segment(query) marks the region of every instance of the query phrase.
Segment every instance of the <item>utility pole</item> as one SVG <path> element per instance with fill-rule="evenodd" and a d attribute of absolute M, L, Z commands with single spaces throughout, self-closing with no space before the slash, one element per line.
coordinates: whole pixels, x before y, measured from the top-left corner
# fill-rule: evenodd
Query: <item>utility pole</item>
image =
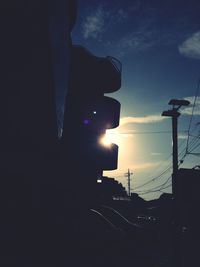
<path fill-rule="evenodd" d="M 174 229 L 175 231 L 173 237 L 174 235 L 174 256 L 173 254 L 174 262 L 175 266 L 180 267 L 182 266 L 181 259 L 180 243 L 181 241 L 181 224 L 179 214 L 178 193 L 179 188 L 178 187 L 177 183 L 178 175 L 178 116 L 179 118 L 180 114 L 178 111 L 181 106 L 187 106 L 191 103 L 190 102 L 186 100 L 181 100 L 173 99 L 167 104 L 172 105 L 172 110 L 163 111 L 162 116 L 172 117 L 172 138 L 173 142 L 172 146 L 173 156 L 172 160 L 173 162 L 172 185 L 173 203 L 173 211 Z"/>
<path fill-rule="evenodd" d="M 174 197 L 176 197 L 177 189 L 177 185 L 176 187 L 177 182 L 176 179 L 178 171 L 178 118 L 180 115 L 180 113 L 178 111 L 181 106 L 187 106 L 191 103 L 190 102 L 186 100 L 181 100 L 173 99 L 167 104 L 172 105 L 172 109 L 171 110 L 163 111 L 162 116 L 172 117 L 172 141 L 173 139 L 172 147 L 173 155 L 172 159 L 173 163 L 172 184 L 172 192 Z"/>
<path fill-rule="evenodd" d="M 172 159 L 173 165 L 172 182 L 172 194 L 175 195 L 176 195 L 176 177 L 178 170 L 178 118 L 180 115 L 180 114 L 174 106 L 172 110 L 164 111 L 162 114 L 162 116 L 165 116 L 172 117 Z"/>
<path fill-rule="evenodd" d="M 128 168 L 128 172 L 126 174 L 125 172 L 125 177 L 127 177 L 128 181 L 128 195 L 130 198 L 131 194 L 131 188 L 130 184 L 131 180 L 131 176 L 133 173 L 132 174 Z"/>

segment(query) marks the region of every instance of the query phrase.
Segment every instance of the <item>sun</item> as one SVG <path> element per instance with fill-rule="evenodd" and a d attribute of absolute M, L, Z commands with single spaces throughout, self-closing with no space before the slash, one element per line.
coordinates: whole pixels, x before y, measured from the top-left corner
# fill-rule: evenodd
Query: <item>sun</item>
<path fill-rule="evenodd" d="M 105 136 L 104 134 L 100 139 L 100 144 L 104 146 L 109 148 L 110 147 L 111 147 L 113 143 L 119 145 L 120 143 L 120 134 L 114 129 L 110 130 L 106 130 Z"/>
<path fill-rule="evenodd" d="M 110 139 L 109 135 L 105 134 L 104 136 L 100 138 L 100 144 L 106 147 L 111 147 L 112 145 L 112 141 Z"/>

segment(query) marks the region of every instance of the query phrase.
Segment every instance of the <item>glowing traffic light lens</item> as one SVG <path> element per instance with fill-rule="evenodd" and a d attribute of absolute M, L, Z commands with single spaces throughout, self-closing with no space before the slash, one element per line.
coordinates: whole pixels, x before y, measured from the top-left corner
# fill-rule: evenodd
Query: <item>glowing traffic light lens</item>
<path fill-rule="evenodd" d="M 106 147 L 111 147 L 112 143 L 110 139 L 107 135 L 104 135 L 104 136 L 100 138 L 100 144 Z"/>

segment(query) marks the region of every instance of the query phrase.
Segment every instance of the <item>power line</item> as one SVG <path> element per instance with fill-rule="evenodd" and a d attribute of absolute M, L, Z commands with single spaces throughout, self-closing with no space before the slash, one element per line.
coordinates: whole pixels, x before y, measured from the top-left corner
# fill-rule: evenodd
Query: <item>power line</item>
<path fill-rule="evenodd" d="M 171 184 L 167 186 L 158 190 L 154 190 L 142 193 L 138 194 L 141 195 L 143 195 L 157 192 L 163 192 L 161 190 L 167 189 L 168 188 L 172 186 L 172 184 Z"/>
<path fill-rule="evenodd" d="M 171 170 L 172 166 L 172 164 L 170 163 L 167 168 L 163 171 L 157 176 L 151 179 L 145 183 L 134 188 L 133 190 L 135 191 L 135 190 L 143 187 L 153 182 L 159 178 L 160 178 L 165 174 Z M 184 149 L 180 152 L 179 152 L 178 156 L 180 157 L 185 151 L 185 149 Z M 190 145 L 193 146 L 195 143 L 194 138 L 191 142 L 191 144 L 189 143 L 189 147 Z M 168 176 L 168 179 L 165 183 L 159 186 L 155 187 L 156 188 L 166 184 L 169 179 L 170 179 L 171 179 L 171 175 L 169 178 Z M 179 149 L 185 142 L 184 140 L 179 146 Z M 167 159 L 169 159 L 172 155 L 171 153 Z M 183 160 L 184 157 L 182 157 L 180 161 Z M 180 164 L 179 165 L 180 167 Z"/>
<path fill-rule="evenodd" d="M 157 166 L 157 170 L 158 169 L 165 164 L 167 163 L 165 162 L 168 162 L 171 157 L 172 157 L 172 153 L 171 152 L 169 156 L 168 154 L 168 156 L 162 163 Z M 186 141 L 184 140 L 179 144 L 178 149 L 179 149 L 183 146 Z M 170 162 L 171 163 L 167 164 L 167 167 L 171 167 L 172 169 L 172 163 Z M 151 175 L 151 176 L 155 175 L 155 172 Z M 181 156 L 181 153 L 179 153 L 179 156 Z M 184 151 L 183 149 L 182 154 Z M 159 175 L 161 174 L 156 174 Z"/>
<path fill-rule="evenodd" d="M 167 169 L 166 169 L 160 173 L 160 174 L 155 177 L 151 179 L 147 182 L 134 188 L 133 190 L 140 188 L 155 181 L 156 180 L 161 177 L 168 171 L 172 168 L 172 164 L 171 163 L 167 165 Z M 189 143 L 188 147 L 191 148 L 192 148 L 193 145 L 195 145 L 197 140 L 194 139 L 197 138 L 199 138 L 199 136 L 194 136 L 195 138 L 193 138 L 191 142 Z M 185 153 L 185 149 L 183 149 L 178 155 L 180 158 L 182 155 L 184 156 L 180 159 L 180 163 L 187 155 Z M 170 155 L 165 159 L 166 160 L 156 167 L 159 168 L 165 164 L 170 158 L 172 155 L 172 153 L 170 153 Z M 186 139 L 179 144 L 178 149 L 179 149 L 183 146 L 186 141 Z M 137 132 L 136 134 L 144 133 L 148 133 L 146 132 Z M 195 131 L 196 127 L 193 129 L 192 133 Z M 124 176 L 117 176 L 122 178 Z M 150 133 L 156 133 L 154 132 L 147 132 Z M 161 131 L 164 132 L 168 132 L 166 131 Z M 184 132 L 188 132 L 186 131 L 181 131 Z M 119 133 L 122 134 L 126 134 L 124 133 Z M 191 137 L 193 135 L 191 134 L 190 134 Z M 155 174 L 150 175 L 152 176 Z M 181 162 L 179 165 L 180 166 Z M 170 130 L 169 132 L 171 132 Z"/>
<path fill-rule="evenodd" d="M 195 156 L 200 157 L 200 153 L 188 153 L 191 155 Z"/>
<path fill-rule="evenodd" d="M 120 135 L 131 134 L 131 135 L 134 134 L 132 135 L 139 134 L 154 134 L 167 133 L 171 133 L 171 131 L 145 131 L 143 132 L 133 132 L 129 133 L 131 132 L 128 132 L 116 133 Z M 178 132 L 182 133 L 186 133 L 189 131 L 185 130 L 183 130 Z M 113 132 L 114 133 L 108 133 L 111 134 L 117 134 Z"/>
<path fill-rule="evenodd" d="M 171 166 L 165 170 L 158 176 L 150 180 L 143 184 L 138 186 L 133 189 L 134 191 L 139 188 L 144 187 L 146 185 L 151 183 L 152 182 L 153 182 L 159 178 L 164 174 L 168 172 L 169 170 L 170 172 Z"/>
<path fill-rule="evenodd" d="M 193 136 L 191 133 L 190 136 L 194 137 L 193 138 L 192 140 L 188 142 L 188 146 L 187 150 L 189 150 L 195 145 L 198 140 L 197 141 L 198 137 L 197 136 Z M 187 152 L 186 154 L 186 150 L 187 149 L 183 150 L 179 153 L 179 156 L 183 155 L 181 159 L 180 158 L 180 162 L 184 160 L 185 160 L 186 156 L 190 153 Z M 193 129 L 192 133 L 196 130 L 196 126 L 195 129 Z"/>
<path fill-rule="evenodd" d="M 144 132 L 134 132 L 131 134 L 154 134 L 167 133 L 172 133 L 169 131 L 146 131 Z M 182 131 L 185 132 L 187 131 Z"/>
<path fill-rule="evenodd" d="M 136 193 L 140 193 L 152 191 L 153 190 L 154 191 L 155 190 L 159 190 L 163 188 L 163 186 L 164 186 L 171 180 L 171 176 L 169 176 L 165 182 L 155 187 L 151 188 L 147 190 L 140 191 L 136 191 Z"/>
<path fill-rule="evenodd" d="M 200 86 L 200 78 L 197 83 L 197 85 L 194 101 L 192 111 L 189 124 L 188 131 L 188 135 L 186 149 L 186 153 L 187 155 L 189 142 L 190 131 L 192 123 L 194 113 L 194 109 L 195 107 L 198 94 Z"/>
<path fill-rule="evenodd" d="M 188 152 L 188 153 L 192 154 L 190 153 L 197 149 L 200 145 L 200 143 L 198 143 L 195 147 L 191 148 L 193 149 Z"/>
<path fill-rule="evenodd" d="M 150 176 L 153 177 L 149 179 L 154 179 L 153 176 L 155 177 L 156 176 L 160 175 L 159 171 L 157 174 L 157 171 L 160 167 L 166 164 L 166 168 L 167 167 L 171 166 L 171 162 L 169 165 L 169 163 L 167 164 L 165 163 L 169 162 L 169 158 L 170 159 L 172 155 L 171 152 L 169 156 L 168 154 L 168 157 L 164 159 L 164 161 L 160 163 L 157 167 L 157 170 L 153 172 Z"/>
<path fill-rule="evenodd" d="M 171 170 L 172 166 L 172 164 L 170 163 L 165 170 L 160 173 L 160 174 L 153 178 L 143 184 L 138 186 L 131 190 L 134 190 L 135 192 L 135 190 L 143 187 L 153 182 L 159 178 L 160 178 L 165 174 Z M 196 144 L 194 139 L 193 138 L 190 144 L 189 142 L 189 147 L 191 147 L 195 144 Z M 185 149 L 184 149 L 180 152 L 179 152 L 178 156 L 180 157 L 185 151 Z M 185 142 L 184 140 L 179 146 L 179 149 Z M 183 158 L 186 156 L 184 155 L 181 159 L 180 161 L 184 159 Z M 169 159 L 170 158 L 172 154 L 170 154 L 170 156 L 166 159 Z M 171 179 L 171 175 L 169 178 L 168 176 L 168 181 L 170 177 Z M 158 185 L 156 188 L 159 187 Z M 160 167 L 162 165 L 161 163 Z M 180 167 L 180 164 L 179 165 Z"/>

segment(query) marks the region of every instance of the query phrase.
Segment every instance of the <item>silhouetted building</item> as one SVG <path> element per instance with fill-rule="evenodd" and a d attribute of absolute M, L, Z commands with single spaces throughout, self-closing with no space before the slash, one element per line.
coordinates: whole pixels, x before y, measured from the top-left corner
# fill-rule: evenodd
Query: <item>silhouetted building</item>
<path fill-rule="evenodd" d="M 171 202 L 173 199 L 173 195 L 170 193 L 162 193 L 159 198 L 160 201 L 165 202 Z"/>
<path fill-rule="evenodd" d="M 20 1 L 0 1 L 0 30 L 1 34 L 0 51 L 1 78 L 0 83 L 0 120 L 1 124 L 0 139 L 0 156 L 1 160 L 0 169 L 0 184 L 1 230 L 1 265 L 26 266 L 34 264 L 54 264 L 61 266 L 67 256 L 61 251 L 67 247 L 64 222 L 66 222 L 64 206 L 64 186 L 67 182 L 63 178 L 58 156 L 58 116 L 59 110 L 64 104 L 68 80 L 70 60 L 69 56 L 71 44 L 70 34 L 76 18 L 76 10 L 75 1 L 71 0 L 48 0 L 41 1 L 37 0 Z"/>
<path fill-rule="evenodd" d="M 199 192 L 200 184 L 200 168 L 193 169 L 179 169 L 177 177 L 177 204 L 176 209 L 178 221 L 179 229 L 179 248 L 178 255 L 180 259 L 180 266 L 186 267 L 193 265 L 198 265 L 199 259 L 199 246 L 198 246 L 200 230 L 199 229 L 200 222 L 199 215 L 199 210 L 200 196 Z"/>
<path fill-rule="evenodd" d="M 199 220 L 197 214 L 198 209 L 199 211 L 200 196 L 199 192 L 200 184 L 200 170 L 198 169 L 181 169 L 178 171 L 177 182 L 177 197 L 178 205 L 177 210 L 179 211 L 180 221 L 181 225 L 184 226 L 193 227 L 198 224 Z"/>
<path fill-rule="evenodd" d="M 98 180 L 97 187 L 97 193 L 99 197 L 100 202 L 104 203 L 107 202 L 108 202 L 114 199 L 121 199 L 127 197 L 127 193 L 125 187 L 121 186 L 123 185 L 113 178 L 102 176 L 101 179 Z"/>
<path fill-rule="evenodd" d="M 130 196 L 131 201 L 135 202 L 139 202 L 143 203 L 146 201 L 144 199 L 140 197 L 137 193 L 131 193 L 131 198 Z"/>

